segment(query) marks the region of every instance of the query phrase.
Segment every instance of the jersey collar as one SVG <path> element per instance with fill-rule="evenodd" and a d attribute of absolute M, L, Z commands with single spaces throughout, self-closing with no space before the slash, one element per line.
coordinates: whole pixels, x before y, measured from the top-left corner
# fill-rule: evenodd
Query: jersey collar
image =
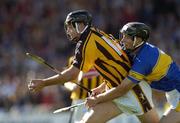
<path fill-rule="evenodd" d="M 84 41 L 85 41 L 87 37 L 90 32 L 90 31 L 91 30 L 89 26 L 81 35 L 79 40 Z"/>

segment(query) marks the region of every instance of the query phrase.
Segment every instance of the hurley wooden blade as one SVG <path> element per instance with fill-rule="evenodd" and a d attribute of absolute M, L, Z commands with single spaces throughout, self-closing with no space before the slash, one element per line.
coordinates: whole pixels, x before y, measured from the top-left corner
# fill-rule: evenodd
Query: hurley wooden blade
<path fill-rule="evenodd" d="M 45 62 L 45 60 L 38 56 L 34 55 L 30 53 L 26 53 L 27 56 L 37 62 L 41 64 Z"/>
<path fill-rule="evenodd" d="M 85 102 L 84 102 L 70 106 L 64 108 L 58 109 L 53 112 L 54 114 L 64 112 L 62 111 L 67 111 L 71 109 L 72 108 L 74 108 L 85 104 Z"/>

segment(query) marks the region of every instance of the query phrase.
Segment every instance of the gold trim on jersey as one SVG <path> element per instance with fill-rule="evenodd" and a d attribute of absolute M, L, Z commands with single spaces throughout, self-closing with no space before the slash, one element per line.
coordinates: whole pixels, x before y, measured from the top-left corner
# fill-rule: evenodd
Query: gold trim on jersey
<path fill-rule="evenodd" d="M 130 70 L 129 73 L 129 77 L 131 77 L 136 80 L 139 81 L 141 81 L 146 78 L 145 77 L 144 75 L 139 73 L 132 70 Z"/>

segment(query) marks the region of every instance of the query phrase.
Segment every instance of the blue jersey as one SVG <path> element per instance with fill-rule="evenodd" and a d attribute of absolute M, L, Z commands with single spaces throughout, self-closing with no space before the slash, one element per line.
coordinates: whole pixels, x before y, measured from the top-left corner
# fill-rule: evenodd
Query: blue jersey
<path fill-rule="evenodd" d="M 171 58 L 170 56 L 166 54 L 162 51 L 156 47 L 148 43 L 145 43 L 139 50 L 134 57 L 132 67 L 129 73 L 128 77 L 132 82 L 137 83 L 138 83 L 143 80 L 144 80 L 151 84 L 149 85 L 153 88 L 167 92 L 168 91 L 172 91 L 170 90 L 177 89 L 180 93 L 180 70 L 178 66 L 176 64 Z"/>

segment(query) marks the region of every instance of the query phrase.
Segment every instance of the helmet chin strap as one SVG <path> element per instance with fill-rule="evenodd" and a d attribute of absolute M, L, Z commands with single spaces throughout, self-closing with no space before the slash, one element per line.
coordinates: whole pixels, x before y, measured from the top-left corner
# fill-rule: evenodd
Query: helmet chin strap
<path fill-rule="evenodd" d="M 77 22 L 75 22 L 75 28 L 77 32 L 77 33 L 82 34 L 88 27 L 88 25 L 86 25 L 82 31 L 79 31 L 79 26 Z"/>

